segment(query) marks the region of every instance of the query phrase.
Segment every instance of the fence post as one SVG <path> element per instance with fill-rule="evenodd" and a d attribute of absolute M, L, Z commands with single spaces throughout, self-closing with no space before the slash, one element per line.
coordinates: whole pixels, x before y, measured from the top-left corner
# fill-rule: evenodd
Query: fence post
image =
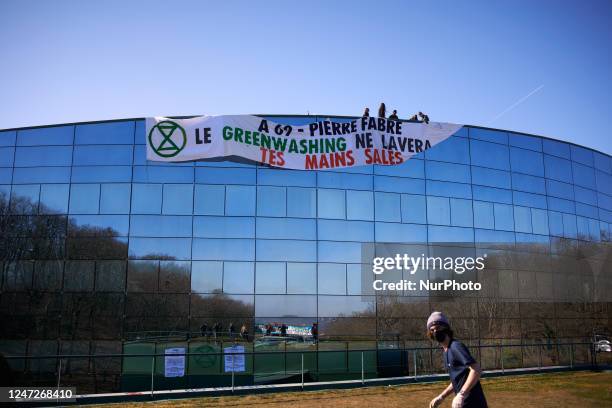
<path fill-rule="evenodd" d="M 61 376 L 62 360 L 60 357 L 59 362 L 58 369 L 58 373 L 57 388 L 61 387 L 60 386 L 61 378 Z"/>
<path fill-rule="evenodd" d="M 570 343 L 570 367 L 573 368 L 573 343 Z"/>
<path fill-rule="evenodd" d="M 362 350 L 361 355 L 361 373 L 362 385 L 363 385 L 365 381 L 364 380 L 364 353 Z"/>
<path fill-rule="evenodd" d="M 417 364 L 416 353 L 416 349 L 413 350 L 414 369 L 414 377 L 416 381 L 417 375 Z"/>
<path fill-rule="evenodd" d="M 542 346 L 540 343 L 538 347 L 539 353 L 539 370 L 541 370 L 542 366 Z"/>
<path fill-rule="evenodd" d="M 304 355 L 305 354 L 301 353 L 301 379 L 302 391 L 304 388 Z"/>
<path fill-rule="evenodd" d="M 155 363 L 156 357 L 155 355 L 156 351 L 155 351 L 152 358 L 151 371 L 151 398 L 153 397 L 154 385 L 154 379 Z"/>
<path fill-rule="evenodd" d="M 59 391 L 61 380 L 61 372 L 62 364 L 62 360 L 60 357 L 59 361 L 58 370 L 58 379 L 57 383 L 58 393 L 58 397 L 56 400 L 56 404 L 59 404 Z"/>
<path fill-rule="evenodd" d="M 500 350 L 501 368 L 503 374 L 505 372 L 504 365 L 503 344 L 503 340 L 502 343 L 500 345 Z"/>

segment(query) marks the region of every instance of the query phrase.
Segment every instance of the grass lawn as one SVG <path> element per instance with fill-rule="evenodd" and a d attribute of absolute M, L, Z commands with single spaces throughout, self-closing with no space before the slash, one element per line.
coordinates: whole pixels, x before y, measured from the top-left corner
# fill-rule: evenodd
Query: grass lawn
<path fill-rule="evenodd" d="M 203 407 L 289 407 L 293 408 L 348 407 L 370 408 L 379 407 L 389 408 L 396 407 L 427 407 L 430 400 L 443 390 L 446 383 L 437 383 L 384 386 L 340 390 L 276 393 L 242 396 L 206 397 L 191 399 L 138 403 L 120 404 L 127 407 L 146 406 L 152 408 Z M 528 375 L 486 379 L 481 380 L 490 408 L 509 407 L 513 408 L 550 407 L 558 408 L 563 407 L 612 407 L 612 372 L 574 372 Z M 450 407 L 452 398 L 448 398 L 441 407 Z"/>

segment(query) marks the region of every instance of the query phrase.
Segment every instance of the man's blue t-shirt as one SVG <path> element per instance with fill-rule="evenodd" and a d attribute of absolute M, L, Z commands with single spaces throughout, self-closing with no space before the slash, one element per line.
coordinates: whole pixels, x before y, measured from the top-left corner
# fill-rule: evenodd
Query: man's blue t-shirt
<path fill-rule="evenodd" d="M 470 371 L 469 366 L 476 362 L 465 345 L 459 341 L 451 339 L 448 349 L 444 353 L 444 360 L 445 368 L 448 370 L 455 393 L 459 392 L 465 383 Z M 476 385 L 471 389 L 465 400 L 463 408 L 486 408 L 487 404 L 479 380 Z"/>

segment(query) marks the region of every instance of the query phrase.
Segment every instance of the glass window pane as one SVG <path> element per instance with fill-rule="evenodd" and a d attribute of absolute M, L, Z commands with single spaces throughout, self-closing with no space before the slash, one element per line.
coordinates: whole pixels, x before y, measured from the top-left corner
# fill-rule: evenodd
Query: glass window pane
<path fill-rule="evenodd" d="M 14 168 L 13 179 L 13 184 L 47 183 L 70 183 L 70 167 L 36 167 L 34 168 Z M 11 169 L 6 169 L 8 170 L 6 182 L 10 182 L 10 177 Z M 1 170 L 0 172 L 0 178 L 2 178 Z"/>
<path fill-rule="evenodd" d="M 565 214 L 565 213 L 561 216 L 563 217 L 563 221 L 564 237 L 569 238 L 577 238 L 577 233 L 576 216 L 572 214 Z"/>
<path fill-rule="evenodd" d="M 425 194 L 425 181 L 421 179 L 375 176 L 374 179 L 374 187 L 375 191 L 380 191 L 400 193 Z M 392 165 L 387 167 L 393 167 Z"/>
<path fill-rule="evenodd" d="M 427 217 L 428 223 L 432 224 L 445 225 L 450 225 L 450 206 L 449 199 L 444 197 L 439 197 L 427 196 Z"/>
<path fill-rule="evenodd" d="M 257 238 L 280 239 L 293 239 L 316 240 L 316 224 L 314 219 L 295 219 L 285 218 L 281 219 L 277 218 L 260 218 L 257 218 L 256 225 Z"/>
<path fill-rule="evenodd" d="M 165 184 L 163 187 L 163 196 L 162 213 L 164 214 L 183 215 L 192 214 L 193 202 L 193 185 L 169 184 Z"/>
<path fill-rule="evenodd" d="M 128 273 L 127 288 L 128 292 L 154 292 L 158 290 L 158 285 L 159 261 L 141 260 L 131 260 L 128 264 Z"/>
<path fill-rule="evenodd" d="M 592 167 L 594 163 L 593 151 L 585 148 L 573 145 L 570 145 L 571 157 L 572 161 L 584 164 Z"/>
<path fill-rule="evenodd" d="M 570 159 L 570 151 L 569 144 L 563 142 L 547 139 L 543 139 L 543 149 L 545 153 L 568 159 Z"/>
<path fill-rule="evenodd" d="M 427 180 L 426 185 L 428 195 L 444 196 L 449 197 L 472 199 L 472 186 L 468 184 L 463 184 L 447 182 Z"/>
<path fill-rule="evenodd" d="M 153 237 L 191 237 L 192 233 L 192 217 L 188 216 L 170 216 L 148 215 L 132 215 L 130 225 L 130 236 Z"/>
<path fill-rule="evenodd" d="M 49 146 L 37 147 L 17 147 L 15 153 L 15 167 L 55 166 L 70 166 L 72 163 L 72 146 Z"/>
<path fill-rule="evenodd" d="M 514 190 L 518 190 L 528 192 L 542 194 L 546 194 L 545 179 L 540 177 L 512 173 L 512 186 Z"/>
<path fill-rule="evenodd" d="M 191 292 L 207 293 L 220 292 L 222 291 L 223 270 L 223 262 L 219 261 L 193 261 L 192 263 Z"/>
<path fill-rule="evenodd" d="M 129 220 L 127 215 L 72 215 L 69 220 L 69 235 L 74 236 L 127 236 L 129 224 Z"/>
<path fill-rule="evenodd" d="M 374 216 L 374 197 L 372 191 L 360 191 L 346 190 L 347 210 L 347 219 L 352 220 L 373 220 Z"/>
<path fill-rule="evenodd" d="M 550 235 L 559 236 L 563 236 L 563 218 L 561 213 L 549 211 L 548 214 L 548 220 L 550 232 Z"/>
<path fill-rule="evenodd" d="M 440 226 L 428 226 L 428 234 L 429 242 L 433 243 L 435 242 L 442 243 L 446 242 L 461 243 L 467 243 L 474 242 L 474 230 L 470 228 L 452 227 Z"/>
<path fill-rule="evenodd" d="M 310 171 L 291 170 L 279 169 L 258 169 L 258 185 L 265 185 L 289 186 L 308 187 L 316 187 L 316 172 Z"/>
<path fill-rule="evenodd" d="M 172 261 L 160 260 L 159 285 L 159 290 L 162 292 L 185 293 L 189 292 L 190 288 L 190 277 L 191 263 L 188 261 Z"/>
<path fill-rule="evenodd" d="M 588 188 L 595 189 L 596 187 L 595 173 L 593 168 L 581 164 L 573 163 L 572 164 L 573 180 L 575 184 Z"/>
<path fill-rule="evenodd" d="M 572 184 L 564 183 L 552 180 L 547 180 L 546 183 L 547 192 L 549 196 L 557 197 L 566 199 L 570 200 L 574 200 L 574 190 Z"/>
<path fill-rule="evenodd" d="M 125 261 L 98 261 L 96 264 L 96 291 L 111 292 L 123 292 L 125 288 L 126 276 L 126 265 Z"/>
<path fill-rule="evenodd" d="M 257 189 L 257 216 L 283 217 L 286 216 L 287 211 L 286 188 L 284 187 L 259 186 Z"/>
<path fill-rule="evenodd" d="M 385 165 L 374 165 L 374 174 L 378 175 L 395 176 L 405 178 L 424 178 L 424 161 L 414 157 L 398 165 L 393 165 L 389 166 Z M 435 146 L 441 146 L 439 144 Z"/>
<path fill-rule="evenodd" d="M 363 244 L 359 242 L 345 242 L 323 241 L 318 241 L 318 261 L 323 262 L 357 263 L 362 262 L 363 252 Z M 317 259 L 314 256 L 311 260 Z"/>
<path fill-rule="evenodd" d="M 331 218 L 342 219 L 346 218 L 345 190 L 318 189 L 318 218 Z"/>
<path fill-rule="evenodd" d="M 422 195 L 401 194 L 401 217 L 403 223 L 414 223 L 425 224 L 427 215 L 426 210 L 426 197 Z"/>
<path fill-rule="evenodd" d="M 480 200 L 492 202 L 497 202 L 501 203 L 512 204 L 513 200 L 512 192 L 509 190 L 487 187 L 473 185 L 472 188 L 475 200 Z"/>
<path fill-rule="evenodd" d="M 429 160 L 443 161 L 464 164 L 469 164 L 469 148 L 467 139 L 459 137 L 451 137 L 434 146 L 430 149 L 426 150 L 425 157 Z"/>
<path fill-rule="evenodd" d="M 371 175 L 355 174 L 344 173 L 329 171 L 320 171 L 317 177 L 318 186 L 324 188 L 350 189 L 361 190 L 372 190 L 373 186 L 373 179 Z"/>
<path fill-rule="evenodd" d="M 505 230 L 512 231 L 514 230 L 513 207 L 509 205 L 494 203 L 495 225 L 495 229 L 500 230 Z"/>
<path fill-rule="evenodd" d="M 92 261 L 68 261 L 65 263 L 64 280 L 64 290 L 74 292 L 89 292 L 93 290 L 94 282 L 94 269 L 95 263 Z"/>
<path fill-rule="evenodd" d="M 509 157 L 509 151 L 507 146 L 475 140 L 470 140 L 471 160 L 473 165 L 497 169 L 506 170 L 510 170 Z"/>
<path fill-rule="evenodd" d="M 85 183 L 96 182 L 102 182 L 106 183 L 117 182 L 121 182 L 128 183 L 132 181 L 132 166 L 77 166 L 72 168 L 72 177 L 71 182 Z"/>
<path fill-rule="evenodd" d="M 305 262 L 311 262 L 316 261 L 316 241 L 300 241 L 278 240 L 257 240 L 257 259 L 263 261 L 282 261 Z"/>
<path fill-rule="evenodd" d="M 256 262 L 256 294 L 284 294 L 286 291 L 286 278 L 285 271 L 286 265 L 285 263 L 263 262 Z"/>
<path fill-rule="evenodd" d="M 19 130 L 17 133 L 17 146 L 56 145 L 70 145 L 73 143 L 74 133 L 74 126 L 52 126 L 54 127 L 49 127 L 34 129 Z"/>
<path fill-rule="evenodd" d="M 612 159 L 608 156 L 598 152 L 594 152 L 594 167 L 597 169 L 607 173 L 612 173 Z M 2 136 L 0 133 L 0 146 L 2 143 Z"/>
<path fill-rule="evenodd" d="M 211 239 L 193 238 L 193 252 L 192 259 L 203 260 L 230 260 L 249 261 L 255 259 L 255 244 L 253 239 Z M 258 256 L 259 259 L 259 251 Z"/>
<path fill-rule="evenodd" d="M 193 183 L 194 177 L 193 168 L 177 166 L 165 166 L 151 165 L 149 166 L 134 166 L 133 181 L 141 183 Z"/>
<path fill-rule="evenodd" d="M 546 177 L 552 179 L 569 183 L 572 183 L 572 173 L 571 162 L 568 160 L 561 159 L 553 156 L 545 155 L 544 158 L 545 171 Z"/>
<path fill-rule="evenodd" d="M 544 172 L 543 155 L 540 153 L 512 147 L 510 150 L 510 158 L 512 171 L 537 176 L 544 176 Z"/>
<path fill-rule="evenodd" d="M 254 266 L 253 262 L 224 262 L 223 281 L 223 290 L 226 293 L 241 294 L 252 294 L 254 291 Z"/>
<path fill-rule="evenodd" d="M 130 238 L 129 243 L 129 256 L 133 259 L 173 259 L 186 260 L 190 259 L 191 253 L 191 239 L 183 238 L 166 238 L 162 239 L 156 238 Z"/>
<path fill-rule="evenodd" d="M 58 213 L 63 214 L 67 213 L 68 208 L 69 184 L 41 184 L 40 201 L 40 214 L 54 214 Z"/>
<path fill-rule="evenodd" d="M 40 194 L 40 185 L 15 185 L 12 187 L 11 198 L 11 212 L 18 214 L 34 214 L 38 213 L 39 200 Z"/>
<path fill-rule="evenodd" d="M 287 216 L 291 217 L 310 218 L 316 217 L 316 190 L 313 188 L 305 188 L 287 187 Z"/>
<path fill-rule="evenodd" d="M 336 220 L 328 220 L 320 219 L 318 223 L 317 231 L 318 235 L 318 239 L 324 240 L 339 241 L 352 240 L 350 241 L 373 242 L 374 238 L 374 224 L 370 222 Z M 313 230 L 313 240 L 315 234 Z"/>
<path fill-rule="evenodd" d="M 317 306 L 317 297 L 305 295 L 255 295 L 255 315 L 258 317 L 270 317 L 277 316 L 279 311 L 283 311 L 283 314 L 287 316 L 300 316 L 304 317 L 308 316 L 316 318 Z"/>
<path fill-rule="evenodd" d="M 134 144 L 134 121 L 119 121 L 117 122 L 99 123 L 95 124 L 77 125 L 75 132 L 75 144 Z"/>
<path fill-rule="evenodd" d="M 426 164 L 426 174 L 428 179 L 466 183 L 470 183 L 470 167 L 465 165 L 446 163 L 427 161 Z"/>
<path fill-rule="evenodd" d="M 562 199 L 551 197 L 547 197 L 548 209 L 556 211 L 566 212 L 571 213 L 575 213 L 575 205 L 574 201 Z"/>
<path fill-rule="evenodd" d="M 531 212 L 529 208 L 517 206 L 514 206 L 514 211 L 515 231 L 519 232 L 528 233 L 532 233 L 531 216 Z"/>
<path fill-rule="evenodd" d="M 474 226 L 478 228 L 491 229 L 495 229 L 494 220 L 494 208 L 493 203 L 484 202 L 478 201 L 473 201 L 474 217 Z"/>
<path fill-rule="evenodd" d="M 0 146 L 13 146 L 15 145 L 16 135 L 16 131 L 3 131 L 1 132 L 0 133 Z"/>
<path fill-rule="evenodd" d="M 211 238 L 255 238 L 255 223 L 254 218 L 250 217 L 195 217 L 193 223 L 193 233 L 194 237 Z"/>
<path fill-rule="evenodd" d="M 4 148 L 0 148 L 0 166 L 3 167 L 11 167 L 13 166 L 14 156 L 14 152 L 15 148 L 13 147 L 8 147 Z"/>
<path fill-rule="evenodd" d="M 316 264 L 312 263 L 291 263 L 290 261 L 287 265 L 287 293 L 292 294 L 316 294 L 317 286 L 317 279 Z"/>
<path fill-rule="evenodd" d="M 346 264 L 338 264 L 320 263 L 318 266 L 318 294 L 327 294 L 346 295 Z"/>
<path fill-rule="evenodd" d="M 101 184 L 100 201 L 100 214 L 129 214 L 130 210 L 130 204 L 131 186 L 128 184 Z"/>
<path fill-rule="evenodd" d="M 375 220 L 378 221 L 397 222 L 401 222 L 401 198 L 400 194 L 376 192 L 375 195 Z"/>
<path fill-rule="evenodd" d="M 243 216 L 255 216 L 256 195 L 255 186 L 230 186 L 232 185 L 226 187 L 226 200 L 225 215 Z"/>
<path fill-rule="evenodd" d="M 196 167 L 195 172 L 195 177 L 196 183 L 209 184 L 237 184 L 254 185 L 256 182 L 255 169 L 226 168 Z"/>
<path fill-rule="evenodd" d="M 36 290 L 48 292 L 53 291 L 53 292 L 61 290 L 62 280 L 62 273 L 63 265 L 62 261 L 36 261 L 34 271 L 34 289 Z"/>
<path fill-rule="evenodd" d="M 548 222 L 547 210 L 537 209 L 533 209 L 532 207 L 531 212 L 532 223 L 533 229 L 533 234 L 549 235 Z"/>
<path fill-rule="evenodd" d="M 484 168 L 472 166 L 472 182 L 475 184 L 487 186 L 511 189 L 511 180 L 510 173 L 505 171 Z"/>
<path fill-rule="evenodd" d="M 132 188 L 132 201 L 131 208 L 133 214 L 161 214 L 162 196 L 162 184 L 134 184 Z"/>
<path fill-rule="evenodd" d="M 490 129 L 484 129 L 469 127 L 469 137 L 473 139 L 477 139 L 492 142 L 504 144 L 508 144 L 508 134 L 503 131 L 494 130 Z"/>
<path fill-rule="evenodd" d="M 194 213 L 204 215 L 224 215 L 225 207 L 225 186 L 203 185 L 195 185 L 195 206 Z"/>
<path fill-rule="evenodd" d="M 97 214 L 99 211 L 100 184 L 72 184 L 70 194 L 70 214 Z"/>
<path fill-rule="evenodd" d="M 451 221 L 451 225 L 455 226 L 472 227 L 473 224 L 472 200 L 467 200 L 451 198 L 450 201 Z"/>
<path fill-rule="evenodd" d="M 133 146 L 127 146 L 109 145 L 105 146 L 99 145 L 74 146 L 74 165 L 77 166 L 86 165 L 104 165 L 108 166 L 117 165 L 132 165 Z"/>
<path fill-rule="evenodd" d="M 376 222 L 375 238 L 376 242 L 386 242 L 409 243 L 415 242 L 422 243 L 427 241 L 427 230 L 425 225 L 405 224 L 390 223 Z"/>
<path fill-rule="evenodd" d="M 518 205 L 546 209 L 547 207 L 547 197 L 543 195 L 537 194 L 526 193 L 517 191 L 513 191 L 513 197 L 514 203 Z"/>
<path fill-rule="evenodd" d="M 542 152 L 542 138 L 536 137 L 514 133 L 509 133 L 509 142 L 510 146 L 514 146 L 517 147 Z"/>

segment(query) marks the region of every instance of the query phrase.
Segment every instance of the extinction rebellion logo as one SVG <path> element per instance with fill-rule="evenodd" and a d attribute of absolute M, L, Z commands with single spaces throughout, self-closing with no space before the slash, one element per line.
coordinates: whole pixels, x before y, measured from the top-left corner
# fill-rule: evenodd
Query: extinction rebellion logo
<path fill-rule="evenodd" d="M 152 149 L 158 156 L 166 158 L 177 156 L 182 151 L 186 144 L 187 139 L 185 130 L 175 122 L 171 121 L 161 121 L 154 126 L 150 131 L 148 137 L 149 144 Z"/>

